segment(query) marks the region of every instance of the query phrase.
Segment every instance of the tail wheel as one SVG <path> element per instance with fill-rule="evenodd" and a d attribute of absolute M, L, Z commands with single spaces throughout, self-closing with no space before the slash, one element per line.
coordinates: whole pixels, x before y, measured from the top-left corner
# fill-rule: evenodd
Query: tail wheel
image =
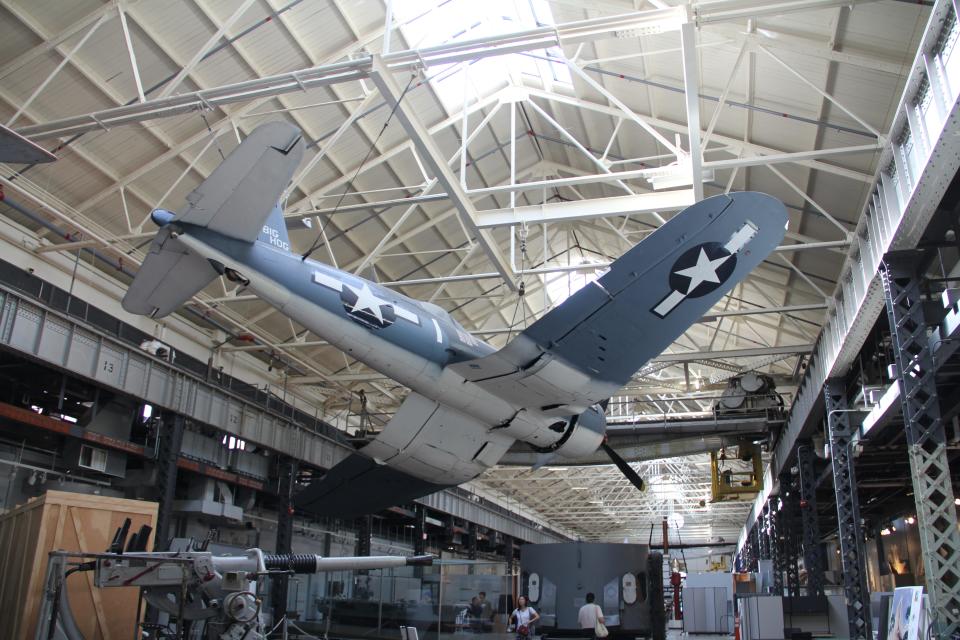
<path fill-rule="evenodd" d="M 654 640 L 665 640 L 666 634 L 666 614 L 664 604 L 663 581 L 663 554 L 658 552 L 649 552 L 647 563 L 647 577 L 648 583 L 647 587 L 648 601 L 650 609 L 650 637 Z"/>

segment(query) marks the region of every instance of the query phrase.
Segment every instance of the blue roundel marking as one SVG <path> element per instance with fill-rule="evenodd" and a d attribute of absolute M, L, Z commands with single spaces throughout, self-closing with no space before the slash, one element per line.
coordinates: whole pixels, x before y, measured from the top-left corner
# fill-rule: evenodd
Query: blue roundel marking
<path fill-rule="evenodd" d="M 673 265 L 669 278 L 670 289 L 692 298 L 701 297 L 715 290 L 730 277 L 736 267 L 737 259 L 735 254 L 731 254 L 724 246 L 716 242 L 707 242 L 691 248 L 682 254 Z"/>
<path fill-rule="evenodd" d="M 396 315 L 392 305 L 375 298 L 365 299 L 349 285 L 344 285 L 340 292 L 340 298 L 345 310 L 350 318 L 356 322 L 370 329 L 382 329 L 391 325 L 396 321 Z"/>

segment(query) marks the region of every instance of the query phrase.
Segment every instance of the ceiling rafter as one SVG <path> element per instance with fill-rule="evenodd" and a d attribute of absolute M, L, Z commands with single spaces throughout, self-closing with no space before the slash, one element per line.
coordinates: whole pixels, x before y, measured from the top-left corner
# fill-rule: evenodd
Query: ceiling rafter
<path fill-rule="evenodd" d="M 513 277 L 525 280 L 526 294 L 520 302 L 487 273 L 490 264 L 478 245 L 462 241 L 454 207 L 440 198 L 411 143 L 388 134 L 358 171 L 357 147 L 372 145 L 385 114 L 356 113 L 355 87 L 376 104 L 356 74 L 346 86 L 327 85 L 315 93 L 324 99 L 304 106 L 292 96 L 234 94 L 205 111 L 210 131 L 193 114 L 177 116 L 173 127 L 136 125 L 140 166 L 128 166 L 104 153 L 104 143 L 73 142 L 55 165 L 80 186 L 76 200 L 64 195 L 62 222 L 86 226 L 89 237 L 54 247 L 52 233 L 39 253 L 104 247 L 113 255 L 142 256 L 137 225 L 161 193 L 191 185 L 208 175 L 224 134 L 245 132 L 264 118 L 283 117 L 299 124 L 323 157 L 306 170 L 285 211 L 291 220 L 322 215 L 326 258 L 343 269 L 373 271 L 385 283 L 447 307 L 465 327 L 500 344 L 509 338 L 515 310 L 521 326 L 540 317 L 559 301 L 545 284 L 583 266 L 569 263 L 588 258 L 606 264 L 647 236 L 673 210 L 618 210 L 605 201 L 603 215 L 565 212 L 601 197 L 649 191 L 650 172 L 676 159 L 641 129 L 653 130 L 666 144 L 689 150 L 688 109 L 677 89 L 682 86 L 680 37 L 671 33 L 588 41 L 582 49 L 563 43 L 533 63 L 541 71 L 566 56 L 577 64 L 572 85 L 551 76 L 539 79 L 516 68 L 469 101 L 449 100 L 429 71 L 413 97 L 425 116 L 427 133 L 449 155 L 457 142 L 465 151 L 450 168 L 467 182 L 466 196 L 481 216 L 500 216 L 492 232 Z M 737 3 L 734 23 L 715 24 L 724 7 L 712 1 L 700 12 L 695 56 L 688 46 L 687 61 L 697 60 L 701 77 L 699 106 L 716 105 L 712 118 L 703 117 L 705 166 L 717 176 L 703 185 L 708 194 L 736 187 L 767 189 L 788 203 L 794 222 L 784 246 L 716 306 L 713 321 L 697 323 L 621 394 L 639 415 L 692 415 L 710 411 L 720 383 L 697 390 L 690 380 L 753 365 L 774 376 L 789 397 L 795 368 L 823 320 L 822 303 L 849 248 L 845 225 L 856 217 L 859 203 L 825 194 L 817 185 L 840 184 L 856 194 L 871 182 L 874 145 L 845 142 L 842 133 L 866 122 L 882 132 L 887 114 L 843 85 L 852 69 L 889 94 L 913 37 L 904 16 L 921 18 L 926 9 L 899 3 L 868 3 L 852 12 L 832 0 L 800 0 L 795 21 L 778 17 L 762 2 Z M 218 91 L 219 70 L 257 84 L 268 67 L 288 74 L 379 49 L 384 21 L 341 0 L 302 0 L 296 11 L 280 12 L 281 0 L 266 0 L 225 8 L 208 0 L 169 0 L 171 14 L 200 16 L 200 26 L 185 46 L 158 13 L 143 3 L 126 6 L 145 80 L 175 68 L 179 88 L 169 82 L 163 92 L 186 101 Z M 482 483 L 524 507 L 591 539 L 646 539 L 647 528 L 672 509 L 694 516 L 682 533 L 712 541 L 743 522 L 740 505 L 699 503 L 707 491 L 708 460 L 704 456 L 644 465 L 654 488 L 643 498 L 608 469 L 568 470 L 546 478 L 500 470 Z M 37 132 L 50 129 L 37 114 L 55 113 L 65 74 L 79 79 L 97 106 L 115 107 L 133 95 L 128 48 L 118 28 L 104 27 L 79 48 L 76 42 L 98 20 L 120 11 L 108 2 L 64 28 L 39 5 L 4 3 L 23 17 L 10 27 L 44 41 L 0 63 L 0 98 L 12 116 L 41 82 L 21 79 L 22 69 L 46 56 L 65 70 L 49 81 L 25 112 Z M 196 302 L 236 327 L 250 327 L 264 343 L 258 353 L 281 352 L 308 373 L 290 387 L 322 383 L 322 395 L 364 388 L 383 414 L 394 410 L 404 391 L 247 295 L 219 284 Z M 594 18 L 608 25 L 611 15 L 630 6 L 616 1 L 546 0 L 561 22 Z M 875 24 L 888 36 L 867 56 L 857 35 Z M 826 8 L 845 19 L 820 26 L 801 11 Z M 257 37 L 246 37 L 241 25 L 274 14 Z M 407 27 L 393 26 L 394 53 L 409 45 Z M 462 55 L 443 76 L 481 68 Z M 348 207 L 332 216 L 328 204 L 346 188 Z M 532 215 L 540 204 L 558 216 L 544 225 Z M 577 501 L 577 482 L 595 487 L 590 502 Z M 37 168 L 40 184 L 60 185 L 50 168 Z M 124 63 L 120 82 L 113 75 L 120 66 L 101 59 L 106 48 Z M 718 103 L 706 87 L 731 79 Z M 852 121 L 833 107 L 833 97 L 858 114 Z M 524 223 L 527 257 L 515 249 Z M 529 498 L 521 492 L 525 483 L 545 488 Z M 781 128 L 769 120 L 790 105 Z M 223 346 L 222 357 L 252 348 Z M 689 487 L 693 495 L 671 493 L 678 483 Z M 597 523 L 622 518 L 614 531 Z M 156 174 L 167 184 L 147 184 L 144 178 Z M 3 84 L 7 76 L 20 83 L 14 92 Z M 83 115 L 89 128 L 101 110 Z M 110 129 L 96 134 L 105 142 L 115 135 Z M 746 69 L 735 69 L 741 50 Z"/>

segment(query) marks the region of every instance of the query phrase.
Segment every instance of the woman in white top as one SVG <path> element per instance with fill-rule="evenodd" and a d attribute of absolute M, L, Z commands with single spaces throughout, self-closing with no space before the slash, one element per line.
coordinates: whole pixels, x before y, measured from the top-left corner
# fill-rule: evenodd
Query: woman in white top
<path fill-rule="evenodd" d="M 595 630 L 597 621 L 605 624 L 605 620 L 603 616 L 602 610 L 595 602 L 595 595 L 591 592 L 586 594 L 586 603 L 580 609 L 578 615 L 578 621 L 579 625 L 582 630 L 589 630 L 589 637 L 596 638 Z"/>
<path fill-rule="evenodd" d="M 518 606 L 511 614 L 510 618 L 510 622 L 515 624 L 516 634 L 516 640 L 529 640 L 533 638 L 534 634 L 533 624 L 541 617 L 533 608 L 528 606 L 526 596 L 520 595 L 517 600 Z"/>

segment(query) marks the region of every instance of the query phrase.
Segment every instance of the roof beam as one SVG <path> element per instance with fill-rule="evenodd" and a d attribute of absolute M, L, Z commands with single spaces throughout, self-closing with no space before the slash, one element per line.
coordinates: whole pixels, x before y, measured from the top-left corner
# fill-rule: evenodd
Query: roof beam
<path fill-rule="evenodd" d="M 93 24 L 114 10 L 115 3 L 107 2 L 71 24 L 66 28 L 53 36 L 42 38 L 42 42 L 0 67 L 0 80 L 28 64 L 32 61 L 55 48 L 74 35 Z M 4 5 L 9 4 L 4 1 Z"/>
<path fill-rule="evenodd" d="M 768 0 L 749 0 L 745 2 L 731 2 L 727 0 L 701 0 L 694 3 L 693 9 L 696 19 L 696 23 L 700 26 L 720 22 L 731 22 L 771 15 L 782 15 L 795 12 L 813 11 L 831 8 L 876 2 L 878 0 L 782 0 L 772 2 Z"/>
<path fill-rule="evenodd" d="M 489 228 L 507 226 L 518 224 L 535 224 L 610 216 L 635 215 L 650 212 L 675 211 L 682 209 L 694 203 L 694 192 L 690 189 L 678 190 L 563 202 L 549 202 L 542 204 L 478 211 L 477 226 L 481 228 Z"/>
<path fill-rule="evenodd" d="M 696 32 L 694 23 L 689 22 L 682 25 L 680 30 L 682 53 L 682 64 L 687 117 L 688 148 L 692 185 L 696 202 L 704 198 L 702 162 L 703 154 L 701 149 L 699 101 L 699 79 L 697 53 L 695 44 L 696 38 Z"/>
<path fill-rule="evenodd" d="M 769 49 L 818 58 L 890 74 L 899 75 L 905 71 L 907 63 L 872 53 L 868 54 L 845 46 L 843 51 L 838 51 L 830 47 L 827 42 L 788 33 L 773 27 L 768 23 L 764 23 L 763 32 L 743 34 L 742 26 L 713 24 L 709 26 L 709 33 L 721 34 L 732 39 L 746 38 L 752 50 L 761 44 Z M 717 46 L 722 46 L 726 43 L 720 42 Z"/>
<path fill-rule="evenodd" d="M 168 96 L 130 105 L 111 108 L 30 126 L 18 131 L 21 135 L 35 139 L 63 136 L 196 111 L 205 111 L 211 108 L 258 98 L 305 91 L 310 88 L 362 79 L 370 74 L 373 56 L 365 56 L 357 59 L 316 66 L 173 96 Z M 380 62 L 393 71 L 412 71 L 425 65 L 439 65 L 556 46 L 612 37 L 629 30 L 656 28 L 666 30 L 679 27 L 684 15 L 682 8 L 636 12 L 536 28 L 504 35 L 454 42 L 437 46 L 389 53 Z"/>
<path fill-rule="evenodd" d="M 878 143 L 826 149 L 816 149 L 808 151 L 794 152 L 787 152 L 758 155 L 752 155 L 722 160 L 705 161 L 703 165 L 703 169 L 726 169 L 751 166 L 766 165 L 789 162 L 799 162 L 810 159 L 867 153 L 875 153 L 883 148 L 882 142 Z"/>
<path fill-rule="evenodd" d="M 514 279 L 512 269 L 500 250 L 490 231 L 479 228 L 477 224 L 477 211 L 460 182 L 448 165 L 439 147 L 417 116 L 411 102 L 402 100 L 408 88 L 402 91 L 398 87 L 389 69 L 379 56 L 373 56 L 370 77 L 409 135 L 415 147 L 438 181 L 445 189 L 458 213 L 461 221 L 478 242 L 505 283 L 512 290 L 517 290 L 517 285 Z"/>
<path fill-rule="evenodd" d="M 177 74 L 161 91 L 158 95 L 158 100 L 170 96 L 173 92 L 194 69 L 204 57 L 211 47 L 215 45 L 232 25 L 239 19 L 256 0 L 243 0 L 231 16 L 221 23 L 214 34 L 208 40 L 181 69 Z"/>
<path fill-rule="evenodd" d="M 621 112 L 614 108 L 591 101 L 531 87 L 527 87 L 526 91 L 532 96 L 585 109 L 615 117 L 620 117 Z M 767 155 L 784 153 L 784 151 L 749 142 L 739 138 L 713 133 L 710 139 L 720 144 L 742 152 L 748 155 Z M 811 168 L 828 172 L 861 182 L 872 184 L 873 179 L 872 175 L 821 162 L 817 160 L 810 159 L 797 161 L 797 163 Z M 673 122 L 651 116 L 641 116 L 654 126 L 681 134 L 686 133 L 686 125 Z"/>

